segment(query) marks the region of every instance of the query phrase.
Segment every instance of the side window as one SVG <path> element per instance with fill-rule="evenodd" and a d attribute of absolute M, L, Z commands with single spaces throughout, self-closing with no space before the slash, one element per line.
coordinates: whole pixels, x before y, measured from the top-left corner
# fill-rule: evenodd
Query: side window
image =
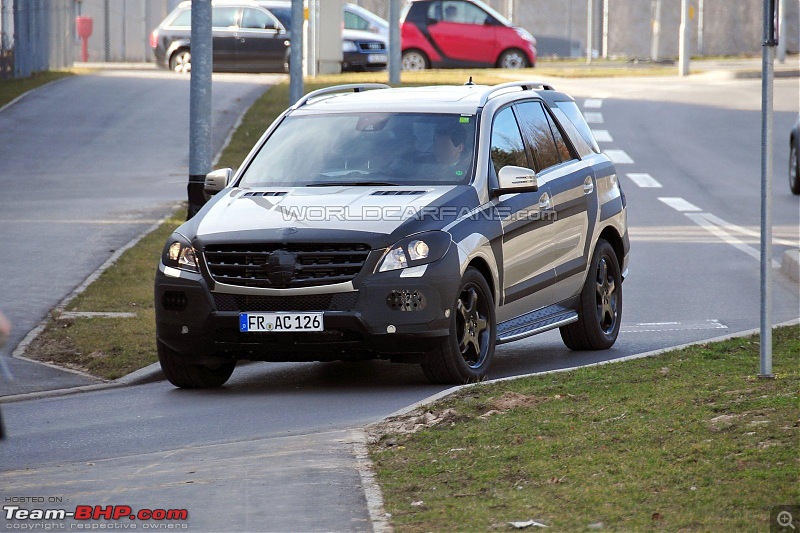
<path fill-rule="evenodd" d="M 495 172 L 508 165 L 524 167 L 529 166 L 520 130 L 511 107 L 506 107 L 495 116 L 492 129 L 490 154 Z"/>
<path fill-rule="evenodd" d="M 238 7 L 212 7 L 212 27 L 217 28 L 226 28 L 234 26 L 237 26 L 237 15 Z"/>
<path fill-rule="evenodd" d="M 561 162 L 561 158 L 551 131 L 547 116 L 540 102 L 531 101 L 522 103 L 517 105 L 521 129 L 536 161 L 536 171 L 540 172 Z"/>
<path fill-rule="evenodd" d="M 171 27 L 191 27 L 191 8 L 184 10 L 180 12 L 170 24 Z"/>
<path fill-rule="evenodd" d="M 574 101 L 568 102 L 558 102 L 556 107 L 566 115 L 571 123 L 594 152 L 599 153 L 601 152 L 592 133 L 590 128 L 586 122 L 577 105 Z"/>
<path fill-rule="evenodd" d="M 436 1 L 430 3 L 427 14 L 428 20 L 434 20 L 438 21 L 442 20 L 442 1 Z M 419 5 L 425 5 L 420 3 Z M 413 4 L 412 5 L 412 11 L 413 9 Z"/>
<path fill-rule="evenodd" d="M 549 113 L 545 113 L 547 117 L 551 130 L 555 140 L 556 146 L 562 162 L 568 161 L 575 159 L 572 154 L 558 126 L 555 122 L 553 118 Z"/>
<path fill-rule="evenodd" d="M 483 25 L 487 21 L 488 14 L 478 7 L 472 4 L 458 0 L 451 0 L 442 2 L 443 21 L 464 24 L 474 24 Z"/>
<path fill-rule="evenodd" d="M 241 27 L 249 29 L 274 29 L 277 27 L 274 20 L 266 13 L 257 9 L 245 8 L 243 11 Z"/>
<path fill-rule="evenodd" d="M 364 31 L 369 31 L 370 25 L 368 21 L 362 17 L 354 13 L 345 10 L 344 17 L 345 29 L 357 30 Z"/>

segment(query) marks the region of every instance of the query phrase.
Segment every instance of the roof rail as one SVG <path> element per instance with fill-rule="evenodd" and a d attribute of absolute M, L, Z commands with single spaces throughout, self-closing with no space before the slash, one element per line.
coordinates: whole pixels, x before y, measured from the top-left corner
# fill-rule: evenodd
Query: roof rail
<path fill-rule="evenodd" d="M 518 81 L 514 82 L 510 82 L 492 86 L 485 91 L 481 97 L 478 107 L 483 107 L 494 93 L 511 88 L 519 87 L 522 91 L 538 89 L 547 90 L 554 90 L 553 86 L 542 82 L 530 81 Z"/>
<path fill-rule="evenodd" d="M 346 84 L 328 87 L 316 90 L 309 93 L 300 98 L 290 109 L 297 109 L 308 103 L 307 102 L 311 99 L 328 94 L 351 91 L 356 93 L 374 89 L 381 89 L 392 88 L 388 85 L 379 83 L 364 83 L 360 84 Z"/>

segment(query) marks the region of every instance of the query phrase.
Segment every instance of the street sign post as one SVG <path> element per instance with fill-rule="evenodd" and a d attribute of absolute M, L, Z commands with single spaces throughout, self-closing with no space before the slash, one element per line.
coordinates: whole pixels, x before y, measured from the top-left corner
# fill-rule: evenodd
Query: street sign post
<path fill-rule="evenodd" d="M 304 11 L 303 0 L 292 0 L 292 11 L 290 34 L 290 77 L 289 104 L 292 105 L 302 97 L 304 88 L 303 83 L 303 37 Z"/>
<path fill-rule="evenodd" d="M 204 187 L 205 177 L 211 170 L 211 138 L 212 120 L 211 115 L 212 81 L 212 17 L 211 0 L 192 0 L 191 21 L 191 51 L 190 96 L 189 108 L 190 113 L 188 206 L 187 219 L 193 217 L 205 203 Z"/>
<path fill-rule="evenodd" d="M 402 56 L 401 50 L 400 21 L 400 13 L 401 9 L 400 0 L 390 0 L 389 13 L 389 74 L 389 83 L 395 86 L 400 84 L 400 75 Z"/>
<path fill-rule="evenodd" d="M 774 63 L 778 39 L 776 18 L 777 0 L 764 0 L 763 13 L 762 77 L 761 198 L 760 286 L 760 377 L 773 379 L 772 362 L 772 290 L 771 284 L 772 240 L 772 199 L 771 195 L 773 144 L 773 97 Z"/>

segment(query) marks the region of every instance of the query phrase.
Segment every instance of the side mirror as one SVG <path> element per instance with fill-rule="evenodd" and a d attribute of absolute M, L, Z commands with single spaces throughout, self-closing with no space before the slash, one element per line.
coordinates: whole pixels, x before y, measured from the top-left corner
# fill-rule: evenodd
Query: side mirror
<path fill-rule="evenodd" d="M 494 192 L 499 195 L 504 194 L 528 192 L 536 192 L 538 189 L 538 178 L 534 170 L 523 167 L 513 166 L 509 165 L 501 168 L 498 174 L 498 187 Z"/>
<path fill-rule="evenodd" d="M 439 21 L 438 19 L 432 18 L 428 18 L 427 23 L 428 26 L 432 26 L 438 23 Z"/>
<path fill-rule="evenodd" d="M 204 190 L 208 195 L 213 195 L 227 187 L 231 180 L 233 173 L 231 168 L 225 168 L 217 170 L 211 172 L 206 175 L 204 186 Z"/>

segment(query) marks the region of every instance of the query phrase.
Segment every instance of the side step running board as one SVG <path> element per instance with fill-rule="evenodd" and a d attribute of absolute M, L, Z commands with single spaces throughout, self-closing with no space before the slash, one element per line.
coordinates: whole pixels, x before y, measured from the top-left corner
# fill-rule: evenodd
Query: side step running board
<path fill-rule="evenodd" d="M 496 344 L 501 344 L 517 340 L 563 326 L 574 322 L 578 320 L 578 315 L 576 311 L 557 306 L 547 308 L 529 313 L 505 322 L 498 324 Z"/>

